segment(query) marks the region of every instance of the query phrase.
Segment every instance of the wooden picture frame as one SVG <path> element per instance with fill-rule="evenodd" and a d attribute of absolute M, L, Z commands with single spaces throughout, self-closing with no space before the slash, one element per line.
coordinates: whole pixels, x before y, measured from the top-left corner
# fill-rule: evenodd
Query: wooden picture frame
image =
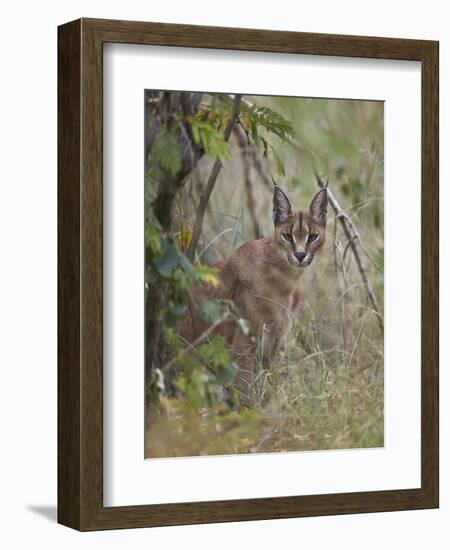
<path fill-rule="evenodd" d="M 58 33 L 58 397 L 58 522 L 81 531 L 172 525 L 433 508 L 438 506 L 438 162 L 438 43 L 432 41 L 317 34 L 90 19 L 82 19 L 59 26 Z M 103 308 L 102 285 L 102 46 L 107 42 L 366 58 L 420 61 L 422 70 L 422 237 L 422 247 L 421 470 L 421 487 L 416 489 L 187 503 L 108 507 L 103 506 L 102 312 Z"/>

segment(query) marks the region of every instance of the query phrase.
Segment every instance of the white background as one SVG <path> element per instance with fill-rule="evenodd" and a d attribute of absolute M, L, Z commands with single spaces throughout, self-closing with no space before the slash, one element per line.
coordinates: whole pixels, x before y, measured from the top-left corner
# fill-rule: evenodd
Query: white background
<path fill-rule="evenodd" d="M 416 252 L 421 233 L 420 215 L 421 185 L 420 94 L 421 76 L 419 63 L 268 54 L 120 45 L 106 45 L 104 53 L 104 260 L 104 419 L 104 503 L 108 506 L 229 499 L 408 488 L 420 487 L 420 255 Z M 143 209 L 144 155 L 142 124 L 143 118 L 143 92 L 144 88 L 175 89 L 185 87 L 187 81 L 191 89 L 253 93 L 362 98 L 385 100 L 385 277 L 386 281 L 385 304 L 385 448 L 313 452 L 265 453 L 250 456 L 204 457 L 144 460 L 144 368 L 144 260 Z M 404 216 L 397 215 L 404 205 L 404 186 L 398 184 L 403 179 L 408 182 L 408 208 Z M 398 249 L 398 236 L 403 230 L 408 237 Z M 403 265 L 409 265 L 410 272 L 405 279 Z M 199 483 L 198 479 L 212 479 L 213 483 Z"/>
<path fill-rule="evenodd" d="M 84 534 L 75 533 L 54 523 L 56 498 L 56 25 L 81 16 L 133 19 L 308 31 L 436 39 L 441 40 L 441 235 L 450 235 L 449 149 L 450 135 L 448 99 L 450 92 L 450 39 L 444 1 L 390 3 L 384 0 L 373 3 L 354 1 L 304 3 L 281 0 L 275 3 L 229 1 L 218 4 L 193 0 L 186 2 L 172 0 L 165 3 L 84 0 L 61 4 L 44 1 L 38 2 L 17 2 L 2 13 L 4 24 L 1 35 L 2 73 L 0 124 L 2 139 L 0 222 L 1 247 L 0 292 L 0 363 L 4 376 L 1 387 L 0 409 L 1 435 L 0 501 L 2 524 L 0 540 L 6 548 L 40 547 L 47 548 L 149 548 L 154 547 L 177 548 L 265 548 L 298 546 L 319 548 L 372 549 L 401 545 L 408 548 L 448 548 L 450 512 L 450 379 L 447 366 L 450 360 L 450 298 L 447 282 L 450 277 L 450 240 L 443 236 L 441 251 L 441 331 L 441 510 L 315 518 Z"/>

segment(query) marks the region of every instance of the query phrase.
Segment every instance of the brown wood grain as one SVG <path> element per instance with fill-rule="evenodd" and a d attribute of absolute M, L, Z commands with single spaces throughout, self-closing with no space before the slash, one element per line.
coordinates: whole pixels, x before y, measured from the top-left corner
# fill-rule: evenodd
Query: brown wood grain
<path fill-rule="evenodd" d="M 80 527 L 80 510 L 82 506 L 79 477 L 81 447 L 79 437 L 82 412 L 80 400 L 80 249 L 80 211 L 81 153 L 79 145 L 81 132 L 80 116 L 81 110 L 80 84 L 81 80 L 81 22 L 77 21 L 59 28 L 58 37 L 58 522 L 76 527 Z"/>
<path fill-rule="evenodd" d="M 421 452 L 422 486 L 433 499 L 437 507 L 439 499 L 439 52 L 438 43 L 434 42 L 427 50 L 422 61 L 422 198 L 422 221 L 421 225 L 422 237 L 422 294 L 421 298 L 422 320 L 421 334 L 422 346 L 421 389 L 422 402 L 421 413 Z"/>
<path fill-rule="evenodd" d="M 233 521 L 432 508 L 438 506 L 438 67 L 438 43 L 432 41 L 333 35 L 91 19 L 82 19 L 60 26 L 58 34 L 58 366 L 58 522 L 80 530 L 107 529 Z M 420 61 L 422 65 L 422 243 L 422 306 L 422 485 L 418 489 L 155 505 L 118 507 L 103 507 L 103 402 L 102 379 L 103 313 L 102 280 L 103 276 L 102 153 L 102 46 L 107 42 L 268 52 Z"/>

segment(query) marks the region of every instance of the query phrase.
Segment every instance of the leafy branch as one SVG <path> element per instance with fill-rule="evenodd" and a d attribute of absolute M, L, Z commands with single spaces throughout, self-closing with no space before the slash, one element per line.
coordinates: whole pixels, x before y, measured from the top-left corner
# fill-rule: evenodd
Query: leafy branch
<path fill-rule="evenodd" d="M 187 252 L 188 259 L 193 260 L 197 246 L 199 241 L 206 209 L 220 171 L 222 166 L 222 161 L 218 158 L 215 162 L 205 188 L 201 196 L 198 211 L 193 230 L 192 239 Z M 234 99 L 232 115 L 223 133 L 223 140 L 227 143 L 230 137 L 238 115 L 241 103 L 241 95 L 236 95 Z"/>
<path fill-rule="evenodd" d="M 261 128 L 275 135 L 284 142 L 294 137 L 294 129 L 291 122 L 287 120 L 279 113 L 268 107 L 260 107 L 255 104 L 250 103 L 247 101 L 242 105 L 241 112 L 242 123 L 244 127 L 250 134 L 253 141 L 257 143 L 260 136 L 260 132 Z"/>

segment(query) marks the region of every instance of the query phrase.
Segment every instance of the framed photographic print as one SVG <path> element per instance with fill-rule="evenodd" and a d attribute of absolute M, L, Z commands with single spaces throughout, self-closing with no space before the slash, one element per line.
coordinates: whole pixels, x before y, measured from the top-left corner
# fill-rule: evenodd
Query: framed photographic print
<path fill-rule="evenodd" d="M 58 521 L 79 531 L 431 508 L 438 507 L 438 42 L 428 41 L 83 19 L 60 26 L 58 36 L 58 233 L 59 278 L 58 373 Z"/>

